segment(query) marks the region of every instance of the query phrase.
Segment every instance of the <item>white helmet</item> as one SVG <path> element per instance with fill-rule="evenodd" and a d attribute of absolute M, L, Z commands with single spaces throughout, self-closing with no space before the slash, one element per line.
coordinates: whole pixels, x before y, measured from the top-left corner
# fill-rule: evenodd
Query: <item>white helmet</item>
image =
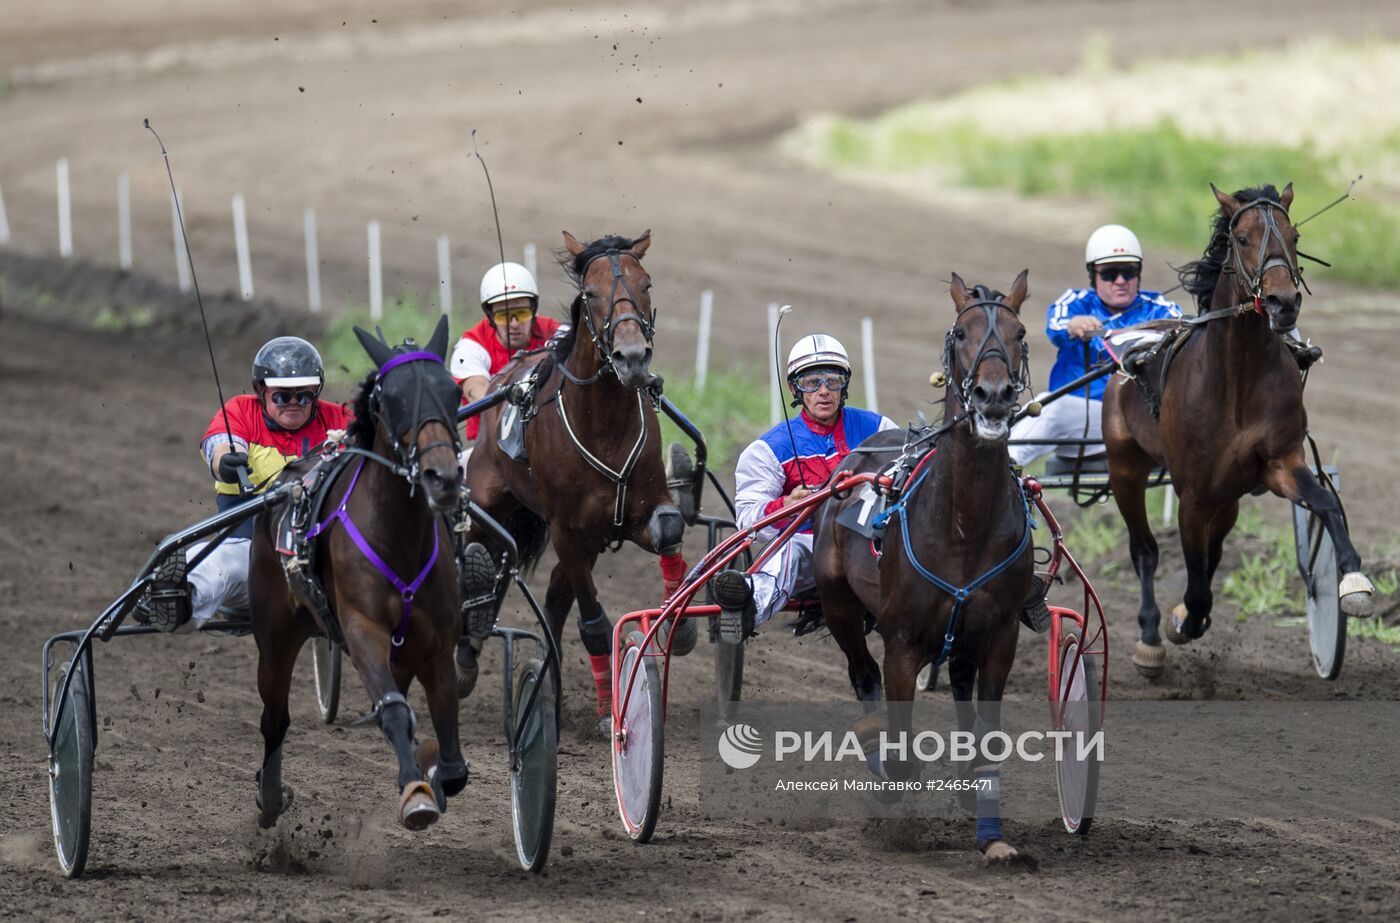
<path fill-rule="evenodd" d="M 846 348 L 832 336 L 821 334 L 811 334 L 803 337 L 796 342 L 790 351 L 787 366 L 787 375 L 789 379 L 808 369 L 818 367 L 834 367 L 842 369 L 849 375 L 852 371 Z"/>
<path fill-rule="evenodd" d="M 1085 254 L 1085 262 L 1087 266 L 1095 266 L 1100 264 L 1136 261 L 1142 263 L 1142 249 L 1138 239 L 1132 231 L 1122 225 L 1110 224 L 1096 229 L 1086 243 Z"/>
<path fill-rule="evenodd" d="M 480 299 L 482 306 L 505 300 L 522 297 L 538 298 L 538 289 L 535 279 L 526 267 L 516 262 L 505 262 L 497 264 L 486 271 L 482 278 L 480 286 Z"/>

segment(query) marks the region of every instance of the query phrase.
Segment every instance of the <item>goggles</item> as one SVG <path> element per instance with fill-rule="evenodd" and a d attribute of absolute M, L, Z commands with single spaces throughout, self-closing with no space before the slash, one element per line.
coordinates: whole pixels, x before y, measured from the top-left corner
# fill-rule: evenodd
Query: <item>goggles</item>
<path fill-rule="evenodd" d="M 1101 281 L 1108 282 L 1113 282 L 1120 278 L 1130 282 L 1139 278 L 1140 272 L 1140 267 L 1130 264 L 1115 264 L 1106 266 L 1101 266 L 1096 269 L 1097 278 Z"/>
<path fill-rule="evenodd" d="M 843 390 L 849 382 L 850 378 L 849 374 L 828 372 L 819 372 L 801 375 L 793 380 L 793 385 L 802 393 L 816 393 L 824 386 L 829 390 L 835 392 Z"/>
<path fill-rule="evenodd" d="M 533 317 L 535 312 L 533 308 L 524 308 L 504 309 L 492 311 L 492 318 L 494 323 L 499 326 L 505 326 L 511 322 L 522 324 L 528 323 Z"/>
<path fill-rule="evenodd" d="M 279 407 L 294 403 L 303 407 L 312 405 L 317 399 L 318 391 L 314 390 L 291 391 L 287 390 L 276 390 L 269 393 L 269 398 L 273 404 Z"/>

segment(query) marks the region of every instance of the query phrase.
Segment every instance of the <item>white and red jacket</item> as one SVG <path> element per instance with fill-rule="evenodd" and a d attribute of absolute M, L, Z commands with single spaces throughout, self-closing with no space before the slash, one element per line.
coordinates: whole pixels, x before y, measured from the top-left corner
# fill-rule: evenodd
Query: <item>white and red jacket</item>
<path fill-rule="evenodd" d="M 745 529 L 782 507 L 784 498 L 805 481 L 812 489 L 820 486 L 856 446 L 878 431 L 897 428 L 893 421 L 877 413 L 853 407 L 843 407 L 833 425 L 826 426 L 811 419 L 804 411 L 789 423 L 776 425 L 744 450 L 737 463 L 735 504 L 739 529 Z M 778 532 L 770 527 L 759 534 L 762 539 L 772 539 Z"/>

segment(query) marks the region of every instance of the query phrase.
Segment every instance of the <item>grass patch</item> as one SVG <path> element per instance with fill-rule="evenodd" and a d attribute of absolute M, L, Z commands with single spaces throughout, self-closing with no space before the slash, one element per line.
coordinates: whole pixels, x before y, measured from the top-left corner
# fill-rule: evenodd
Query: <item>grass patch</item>
<path fill-rule="evenodd" d="M 1348 618 L 1347 637 L 1354 639 L 1371 639 L 1395 647 L 1400 647 L 1400 626 L 1387 625 L 1377 618 L 1356 619 Z"/>
<path fill-rule="evenodd" d="M 372 332 L 377 325 L 370 319 L 368 306 L 353 306 L 337 314 L 330 323 L 317 345 L 322 357 L 328 384 L 343 387 L 358 384 L 375 366 L 353 332 L 353 327 L 357 326 Z M 435 329 L 440 312 L 437 308 L 426 304 L 416 292 L 407 292 L 385 302 L 382 319 L 376 324 L 383 330 L 386 340 L 393 346 L 411 336 L 421 345 L 425 345 Z M 449 346 L 454 345 L 461 331 L 449 331 Z"/>
<path fill-rule="evenodd" d="M 1239 566 L 1227 575 L 1222 587 L 1222 595 L 1239 609 L 1237 619 L 1243 622 L 1253 615 L 1295 613 L 1303 610 L 1302 591 L 1296 584 L 1296 565 L 1293 538 L 1290 532 L 1280 529 L 1273 536 L 1273 551 L 1255 555 L 1244 555 Z"/>
<path fill-rule="evenodd" d="M 1375 73 L 1400 72 L 1400 43 L 1316 44 L 1252 55 L 1166 62 L 1113 72 L 1100 38 L 1089 42 L 1080 72 L 1066 77 L 1026 79 L 975 89 L 949 99 L 906 105 L 868 122 L 828 116 L 814 119 L 784 140 L 791 155 L 820 167 L 908 189 L 953 185 L 1011 190 L 1025 197 L 1074 196 L 1100 199 L 1110 206 L 1113 219 L 1129 225 L 1149 243 L 1195 252 L 1207 242 L 1207 219 L 1217 211 L 1208 183 L 1230 190 L 1267 183 L 1295 182 L 1293 214 L 1300 219 L 1334 198 L 1358 172 L 1368 176 L 1356 199 L 1303 229 L 1302 248 L 1334 263 L 1331 270 L 1309 264 L 1306 270 L 1377 286 L 1400 285 L 1400 254 L 1390 244 L 1400 233 L 1400 117 Z M 1295 110 L 1275 124 L 1262 115 L 1277 108 L 1277 84 L 1268 77 L 1284 64 L 1310 87 L 1306 116 Z"/>
<path fill-rule="evenodd" d="M 145 329 L 155 322 L 156 313 L 154 308 L 149 305 L 118 306 L 103 305 L 91 320 L 91 326 L 96 329 L 113 331 Z"/>
<path fill-rule="evenodd" d="M 732 368 L 722 371 L 711 369 L 708 374 L 704 393 L 696 392 L 693 377 L 666 377 L 665 394 L 676 406 L 704 435 L 709 453 L 708 467 L 717 472 L 731 471 L 740 451 L 768 428 L 769 399 L 766 374 L 752 370 L 744 371 Z M 663 415 L 662 420 L 663 444 L 678 441 L 689 449 L 691 442 Z"/>
<path fill-rule="evenodd" d="M 1121 552 L 1126 555 L 1127 540 L 1125 528 L 1117 513 L 1096 507 L 1086 510 L 1066 529 L 1065 544 L 1068 549 L 1081 564 L 1097 561 L 1111 554 Z"/>

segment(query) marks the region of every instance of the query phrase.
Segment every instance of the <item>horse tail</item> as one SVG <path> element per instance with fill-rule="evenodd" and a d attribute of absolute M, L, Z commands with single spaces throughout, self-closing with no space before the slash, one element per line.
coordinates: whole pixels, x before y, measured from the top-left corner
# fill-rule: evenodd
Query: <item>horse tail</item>
<path fill-rule="evenodd" d="M 526 577 L 532 576 L 542 553 L 549 542 L 549 529 L 547 521 L 526 508 L 520 507 L 510 514 L 503 524 L 516 542 L 519 555 L 519 565 Z"/>

